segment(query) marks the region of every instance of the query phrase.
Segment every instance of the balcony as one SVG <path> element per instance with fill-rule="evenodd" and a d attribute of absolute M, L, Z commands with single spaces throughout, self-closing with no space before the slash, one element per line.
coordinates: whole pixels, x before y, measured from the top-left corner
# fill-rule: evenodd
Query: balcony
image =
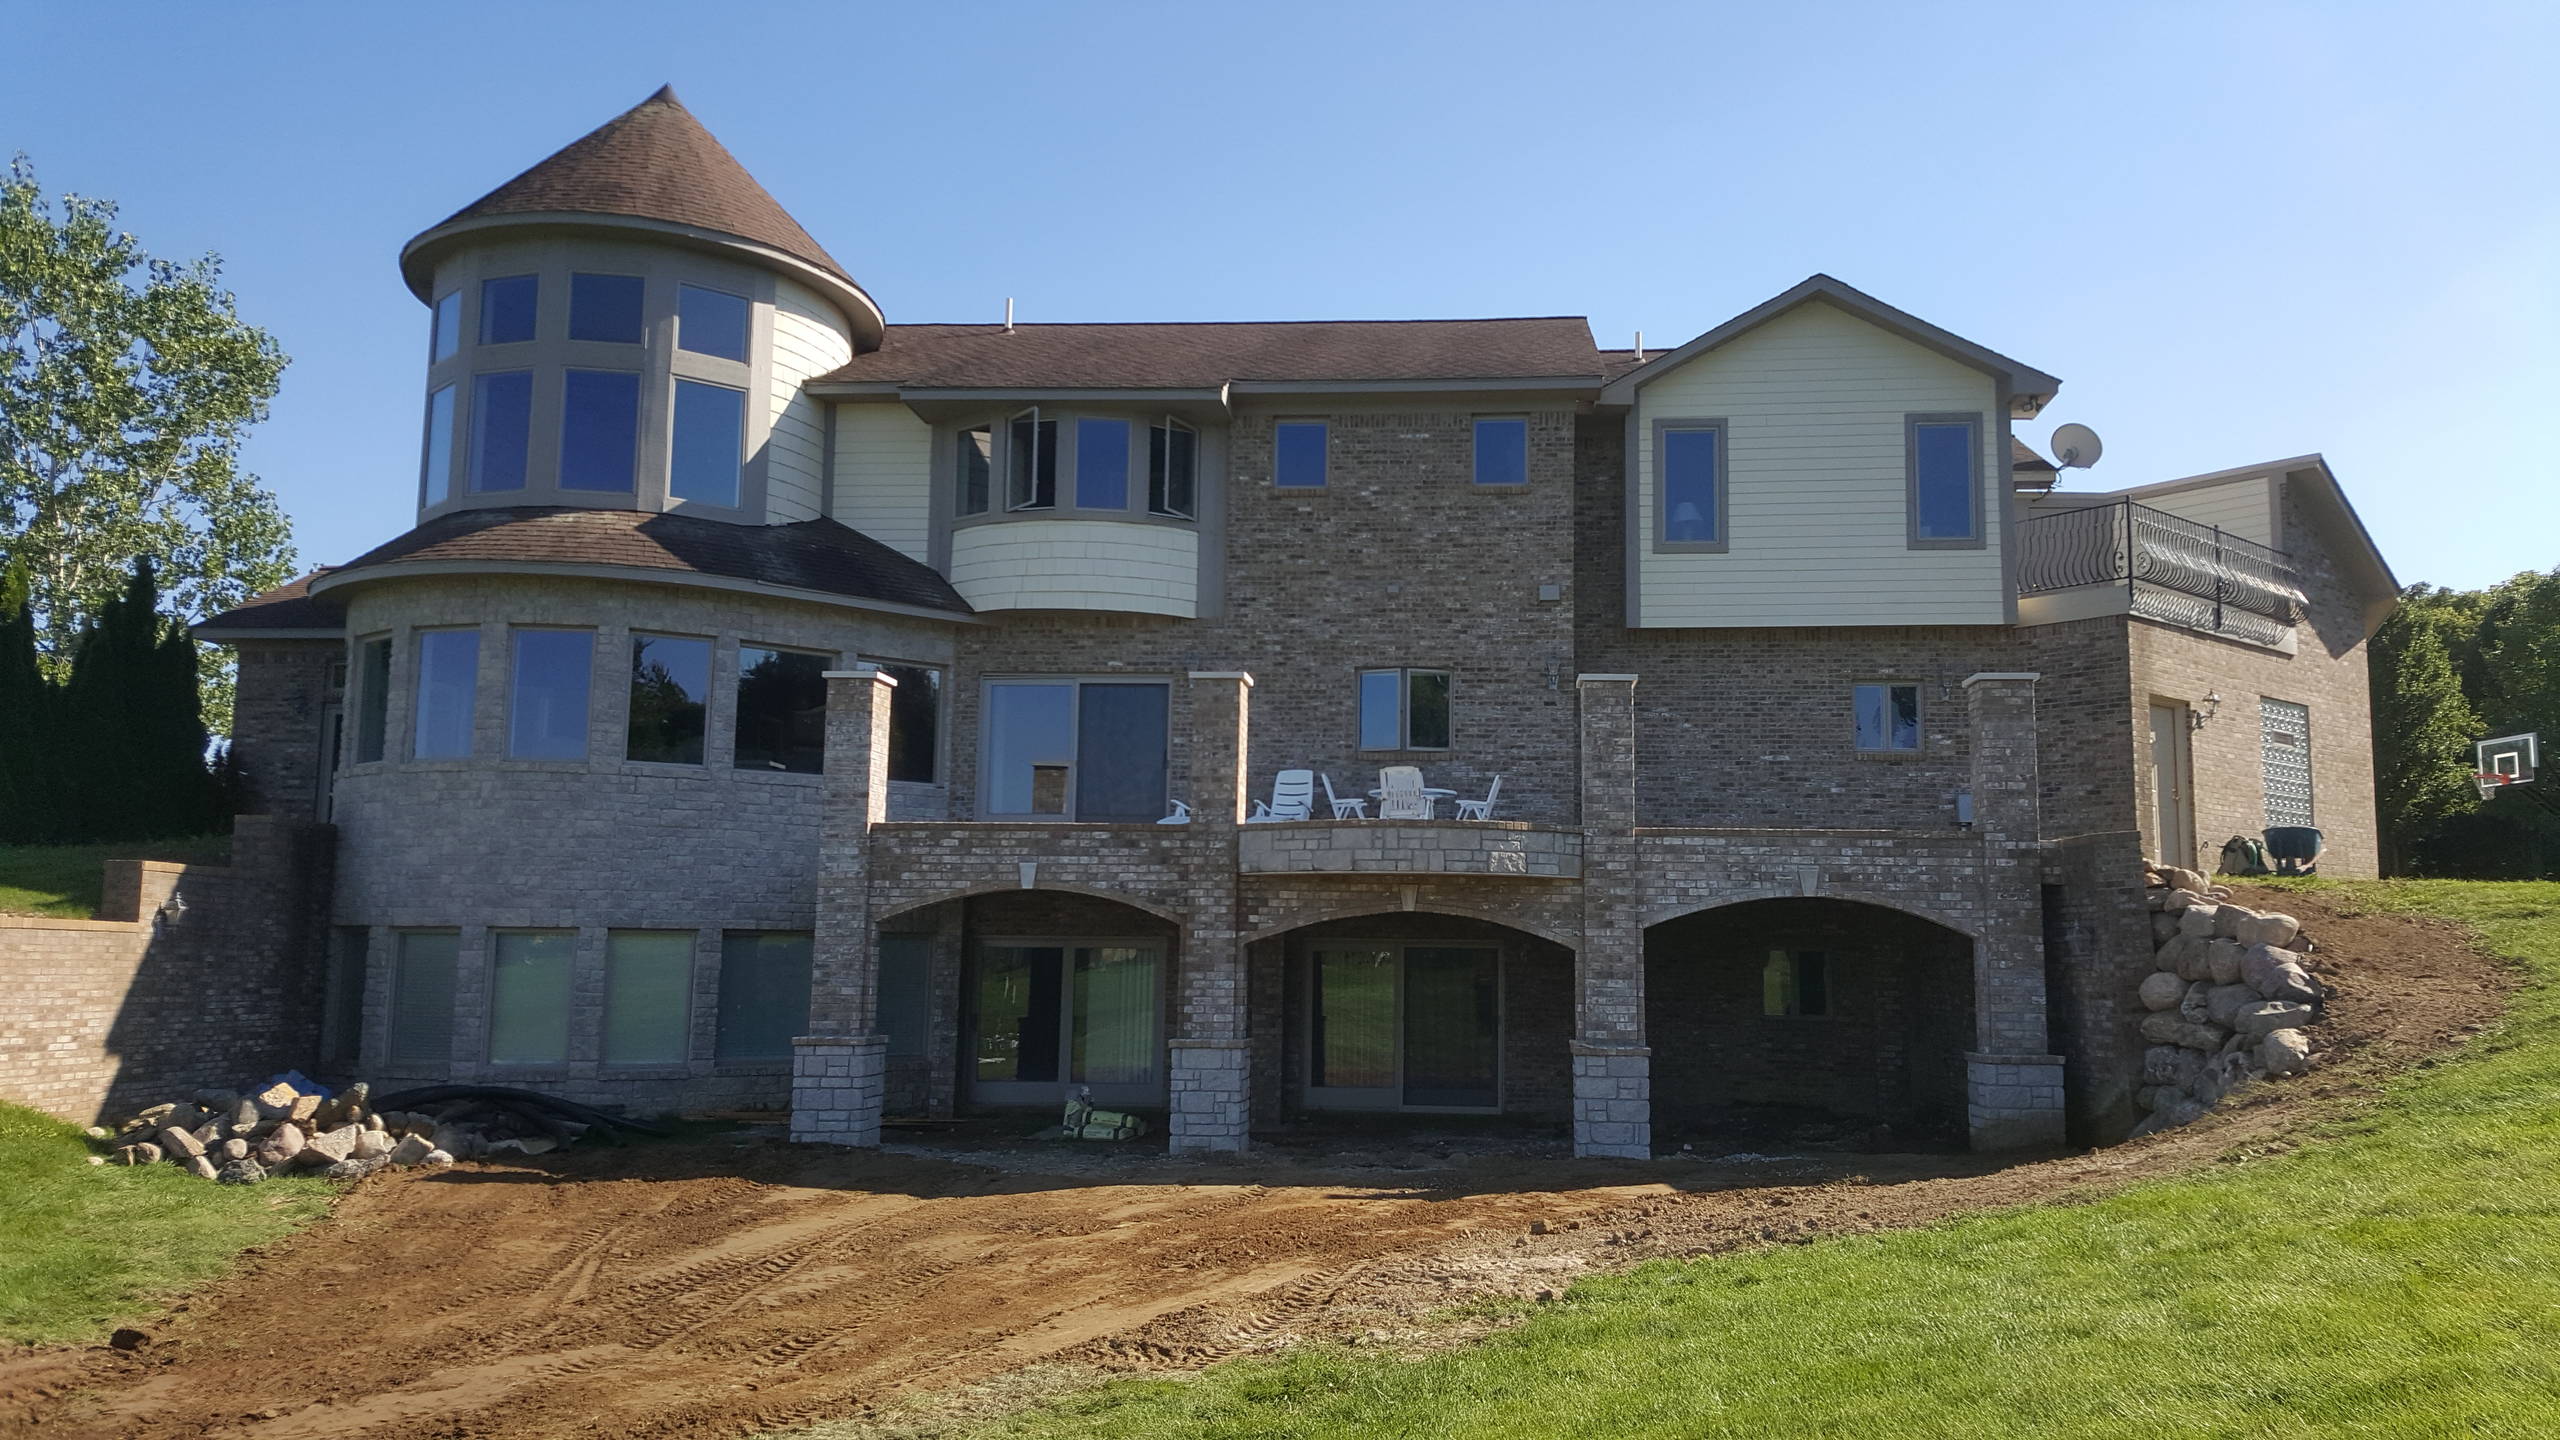
<path fill-rule="evenodd" d="M 1238 830 L 1238 870 L 1246 874 L 1357 875 L 1395 874 L 1468 875 L 1520 879 L 1578 879 L 1582 873 L 1583 842 L 1579 831 L 1502 821 L 1308 821 L 1246 824 Z"/>
<path fill-rule="evenodd" d="M 2041 624 L 2108 614 L 2126 614 L 2289 652 L 2305 600 L 2298 575 L 2283 552 L 2174 514 L 2126 500 L 2035 516 L 2017 526 L 2017 573 L 2021 624 Z"/>

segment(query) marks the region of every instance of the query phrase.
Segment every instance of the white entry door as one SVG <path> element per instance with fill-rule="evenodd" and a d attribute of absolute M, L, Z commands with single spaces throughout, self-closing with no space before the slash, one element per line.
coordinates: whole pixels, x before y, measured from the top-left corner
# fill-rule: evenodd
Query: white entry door
<path fill-rule="evenodd" d="M 2189 744 L 2190 730 L 2185 706 L 2155 703 L 2150 708 L 2151 751 L 2157 855 L 2163 863 L 2193 869 L 2196 855 L 2191 790 L 2192 771 Z"/>

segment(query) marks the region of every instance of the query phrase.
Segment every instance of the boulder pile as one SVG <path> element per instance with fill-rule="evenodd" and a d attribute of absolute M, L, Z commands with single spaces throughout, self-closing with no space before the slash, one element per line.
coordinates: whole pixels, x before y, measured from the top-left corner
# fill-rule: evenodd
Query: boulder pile
<path fill-rule="evenodd" d="M 587 1122 L 552 1113 L 562 1102 L 534 1104 L 512 1099 L 441 1097 L 421 1090 L 414 1109 L 376 1107 L 362 1081 L 328 1097 L 279 1080 L 250 1095 L 212 1089 L 145 1108 L 113 1128 L 95 1127 L 88 1134 L 110 1147 L 105 1158 L 128 1166 L 168 1162 L 203 1178 L 231 1184 L 254 1184 L 289 1170 L 315 1171 L 336 1179 L 358 1179 L 379 1169 L 445 1165 L 506 1150 L 538 1155 L 573 1140 L 591 1128 Z"/>
<path fill-rule="evenodd" d="M 2136 995 L 2146 1048 L 2136 1102 L 2150 1113 L 2132 1132 L 2136 1135 L 2193 1122 L 2233 1092 L 2262 1077 L 2299 1075 L 2311 1066 L 2314 1049 L 2310 1027 L 2321 1020 L 2328 991 L 2313 975 L 2315 948 L 2294 917 L 2230 904 L 2228 891 L 2193 870 L 2150 864 L 2146 897 L 2157 969 L 2140 982 Z"/>

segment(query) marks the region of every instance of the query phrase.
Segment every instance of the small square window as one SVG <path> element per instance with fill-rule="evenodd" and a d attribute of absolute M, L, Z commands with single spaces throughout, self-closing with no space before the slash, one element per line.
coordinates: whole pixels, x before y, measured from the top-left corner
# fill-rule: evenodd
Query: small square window
<path fill-rule="evenodd" d="M 1328 426 L 1323 422 L 1280 422 L 1275 427 L 1274 485 L 1281 488 L 1320 488 L 1328 483 Z"/>
<path fill-rule="evenodd" d="M 680 286 L 678 346 L 685 351 L 744 363 L 748 359 L 751 306 L 745 298 L 725 292 L 692 285 Z"/>
<path fill-rule="evenodd" d="M 537 276 L 523 275 L 488 279 L 482 283 L 480 322 L 480 343 L 486 345 L 528 342 L 535 338 L 539 284 Z"/>
<path fill-rule="evenodd" d="M 1449 672 L 1430 670 L 1376 670 L 1361 672 L 1358 689 L 1360 746 L 1364 750 L 1446 750 L 1451 744 L 1451 689 Z"/>
<path fill-rule="evenodd" d="M 1474 483 L 1483 486 L 1519 486 L 1527 484 L 1527 423 L 1522 418 L 1480 419 L 1474 423 Z"/>
<path fill-rule="evenodd" d="M 1857 749 L 1862 752 L 1893 753 L 1918 752 L 1922 747 L 1919 684 L 1876 683 L 1853 686 Z"/>
<path fill-rule="evenodd" d="M 642 277 L 594 274 L 573 274 L 571 278 L 569 339 L 580 341 L 636 344 L 642 342 L 644 329 L 644 283 Z"/>
<path fill-rule="evenodd" d="M 1829 1015 L 1827 957 L 1823 951 L 1772 950 L 1768 954 L 1762 973 L 1763 1013 L 1768 1016 L 1822 1016 Z"/>

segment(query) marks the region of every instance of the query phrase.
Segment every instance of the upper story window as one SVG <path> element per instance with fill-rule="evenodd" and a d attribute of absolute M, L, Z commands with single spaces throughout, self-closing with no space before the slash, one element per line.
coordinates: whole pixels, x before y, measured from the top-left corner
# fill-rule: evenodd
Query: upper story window
<path fill-rule="evenodd" d="M 748 360 L 751 309 L 749 301 L 740 295 L 686 283 L 680 287 L 678 313 L 678 347 L 685 351 L 744 363 Z"/>
<path fill-rule="evenodd" d="M 484 374 L 474 377 L 470 487 L 475 492 L 511 491 L 525 488 L 532 406 L 532 373 L 526 370 Z"/>
<path fill-rule="evenodd" d="M 819 654 L 740 645 L 734 768 L 820 774 L 823 768 L 826 690 L 824 677 L 831 658 Z"/>
<path fill-rule="evenodd" d="M 1726 504 L 1725 429 L 1722 421 L 1658 421 L 1655 433 L 1656 486 L 1659 497 L 1658 540 L 1661 545 L 1722 550 L 1726 545 Z"/>
<path fill-rule="evenodd" d="M 726 507 L 740 506 L 746 395 L 742 390 L 679 378 L 674 383 L 674 409 L 669 493 L 673 498 Z"/>
<path fill-rule="evenodd" d="M 1359 679 L 1359 733 L 1361 750 L 1444 750 L 1451 747 L 1450 673 L 1436 670 L 1385 669 L 1361 672 Z"/>
<path fill-rule="evenodd" d="M 377 762 L 385 758 L 389 692 L 392 663 L 392 640 L 387 636 L 365 639 L 359 646 L 356 669 L 357 709 L 355 760 L 359 763 Z"/>
<path fill-rule="evenodd" d="M 570 282 L 569 339 L 579 341 L 638 344 L 644 339 L 644 280 L 638 276 L 573 273 Z"/>
<path fill-rule="evenodd" d="M 416 631 L 417 667 L 413 754 L 418 759 L 467 757 L 471 754 L 480 633 L 475 629 Z"/>
<path fill-rule="evenodd" d="M 993 426 L 981 425 L 962 430 L 957 434 L 956 481 L 956 509 L 960 516 L 985 514 L 990 507 L 994 448 Z"/>
<path fill-rule="evenodd" d="M 486 279 L 482 282 L 479 344 L 488 345 L 529 342 L 535 338 L 538 306 L 539 280 L 533 274 Z"/>
<path fill-rule="evenodd" d="M 1122 419 L 1086 417 L 1076 420 L 1076 507 L 1083 509 L 1127 509 L 1128 500 L 1128 475 L 1130 459 L 1130 423 Z"/>
<path fill-rule="evenodd" d="M 563 489 L 626 493 L 634 490 L 637 462 L 640 391 L 640 375 L 627 372 L 569 370 L 564 377 L 558 485 Z"/>
<path fill-rule="evenodd" d="M 1920 751 L 1922 742 L 1920 685 L 1905 683 L 1872 683 L 1853 686 L 1857 749 L 1862 752 L 1907 753 Z"/>
<path fill-rule="evenodd" d="M 938 779 L 942 671 L 929 667 L 882 662 L 879 668 L 897 682 L 891 693 L 888 776 L 892 782 L 933 783 Z"/>
<path fill-rule="evenodd" d="M 1283 488 L 1320 488 L 1328 483 L 1328 426 L 1322 421 L 1283 421 L 1274 426 L 1274 485 Z"/>
<path fill-rule="evenodd" d="M 588 754 L 588 719 L 595 633 L 590 630 L 521 629 L 513 631 L 514 656 L 510 703 L 509 754 L 516 758 L 581 759 Z"/>
<path fill-rule="evenodd" d="M 1057 455 L 1057 421 L 1042 418 L 1037 408 L 1018 413 L 1008 424 L 1007 457 L 1008 481 L 1008 510 L 1050 509 L 1056 505 Z"/>
<path fill-rule="evenodd" d="M 1979 417 L 1971 415 L 1915 415 L 1907 418 L 1909 542 L 1918 547 L 1972 547 L 1984 544 L 1981 525 Z"/>
<path fill-rule="evenodd" d="M 455 387 L 449 384 L 438 388 L 430 394 L 427 410 L 422 466 L 422 502 L 430 507 L 451 497 Z"/>
<path fill-rule="evenodd" d="M 1168 807 L 1169 687 L 1162 682 L 1056 680 L 990 682 L 985 689 L 983 811 L 989 814 L 1061 817 L 1083 822 L 1139 822 L 1162 818 Z"/>
<path fill-rule="evenodd" d="M 626 757 L 632 761 L 703 765 L 712 646 L 708 639 L 634 634 L 633 638 Z"/>
<path fill-rule="evenodd" d="M 1527 484 L 1527 421 L 1520 418 L 1487 418 L 1474 421 L 1474 440 L 1473 483 L 1483 486 L 1519 486 Z"/>
<path fill-rule="evenodd" d="M 458 353 L 460 342 L 462 292 L 458 289 L 441 296 L 434 304 L 431 334 L 431 363 L 443 361 Z"/>
<path fill-rule="evenodd" d="M 1149 513 L 1187 519 L 1196 517 L 1198 434 L 1193 428 L 1169 417 L 1149 430 Z"/>

